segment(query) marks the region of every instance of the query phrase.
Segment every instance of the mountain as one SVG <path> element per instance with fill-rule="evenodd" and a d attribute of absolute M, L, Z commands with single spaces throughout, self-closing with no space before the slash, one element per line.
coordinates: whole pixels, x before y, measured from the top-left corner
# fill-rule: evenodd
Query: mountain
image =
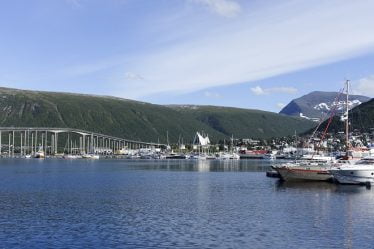
<path fill-rule="evenodd" d="M 286 106 L 280 111 L 280 114 L 302 117 L 308 119 L 314 120 L 318 120 L 322 117 L 328 118 L 328 114 L 333 106 L 337 105 L 338 114 L 344 111 L 345 105 L 346 94 L 342 94 L 339 101 L 334 101 L 340 93 L 334 92 L 329 92 L 315 91 L 310 93 L 299 98 L 293 100 Z M 351 109 L 365 102 L 370 100 L 370 98 L 365 96 L 357 95 L 350 95 L 348 104 Z"/>
<path fill-rule="evenodd" d="M 374 130 L 374 99 L 370 100 L 352 109 L 349 113 L 350 126 L 350 130 L 358 130 L 362 132 L 369 132 Z M 340 116 L 335 116 L 332 121 L 329 128 L 329 132 L 343 132 L 345 128 L 344 123 L 340 120 Z M 327 123 L 326 120 L 321 126 L 319 130 L 323 130 Z"/>
<path fill-rule="evenodd" d="M 170 142 L 176 142 L 179 136 L 183 137 L 186 142 L 192 140 L 197 130 L 209 134 L 213 142 L 231 136 L 247 138 L 267 138 L 275 136 L 287 136 L 296 132 L 301 133 L 313 127 L 315 123 L 302 119 L 263 111 L 234 108 L 207 106 L 164 106 L 112 97 L 77 94 L 34 91 L 0 88 L 0 123 L 2 127 L 8 126 L 29 127 L 64 127 L 77 128 L 125 138 L 150 142 L 166 142 L 166 133 L 169 133 Z"/>

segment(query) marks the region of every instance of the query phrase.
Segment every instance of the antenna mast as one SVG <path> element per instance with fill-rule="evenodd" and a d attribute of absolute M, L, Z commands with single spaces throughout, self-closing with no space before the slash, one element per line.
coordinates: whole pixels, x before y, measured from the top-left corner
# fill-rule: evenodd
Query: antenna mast
<path fill-rule="evenodd" d="M 348 154 L 349 146 L 349 86 L 350 81 L 348 79 L 346 82 L 346 118 L 345 128 L 346 138 L 346 150 Z"/>

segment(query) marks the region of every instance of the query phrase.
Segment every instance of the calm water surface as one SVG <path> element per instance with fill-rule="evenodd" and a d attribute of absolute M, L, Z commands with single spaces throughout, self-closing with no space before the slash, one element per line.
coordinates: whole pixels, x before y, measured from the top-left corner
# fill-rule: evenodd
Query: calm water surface
<path fill-rule="evenodd" d="M 135 161 L 113 160 L 86 161 L 82 160 L 14 160 L 0 159 L 0 248 L 374 248 L 374 190 L 358 186 L 340 186 L 326 183 L 282 184 L 275 179 L 265 177 L 266 163 L 253 161 L 222 162 L 210 161 L 203 162 L 191 161 Z"/>

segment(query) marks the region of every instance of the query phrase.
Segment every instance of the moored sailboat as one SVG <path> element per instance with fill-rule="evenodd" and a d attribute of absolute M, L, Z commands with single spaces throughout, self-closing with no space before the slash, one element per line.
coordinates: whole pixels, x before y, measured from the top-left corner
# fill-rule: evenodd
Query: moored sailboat
<path fill-rule="evenodd" d="M 34 158 L 38 158 L 42 159 L 45 158 L 45 154 L 43 150 L 41 149 L 43 148 L 39 148 L 38 151 L 35 152 L 34 157 Z"/>
<path fill-rule="evenodd" d="M 333 164 L 336 162 L 334 157 L 323 156 L 315 155 L 314 153 L 309 157 L 305 157 L 303 161 L 272 166 L 279 174 L 282 180 L 289 181 L 327 181 L 332 179 L 333 177 L 330 170 L 333 168 Z M 346 124 L 348 126 L 348 110 L 349 90 L 349 82 L 347 79 L 345 89 L 346 87 L 346 103 L 347 109 L 344 118 L 347 119 Z M 321 142 L 324 138 L 334 115 L 335 108 L 331 111 L 331 115 L 322 137 Z M 319 127 L 322 123 L 322 122 L 318 125 L 315 131 L 316 132 Z M 347 126 L 346 131 L 348 135 L 348 127 Z M 347 134 L 347 145 L 348 143 L 348 136 Z M 338 100 L 341 94 L 337 98 Z"/>
<path fill-rule="evenodd" d="M 316 159 L 305 160 L 291 163 L 287 163 L 276 166 L 271 167 L 276 170 L 279 174 L 282 180 L 289 181 L 326 181 L 331 180 L 332 177 L 329 171 L 331 168 L 334 160 L 320 160 L 316 158 Z"/>

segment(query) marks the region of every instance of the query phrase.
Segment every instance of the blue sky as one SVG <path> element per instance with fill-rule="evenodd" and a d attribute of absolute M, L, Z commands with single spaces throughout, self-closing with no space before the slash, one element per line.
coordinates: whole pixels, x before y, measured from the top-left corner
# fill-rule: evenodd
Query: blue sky
<path fill-rule="evenodd" d="M 208 104 L 261 109 L 277 112 L 292 99 L 314 90 L 335 91 L 340 89 L 345 79 L 351 79 L 353 83 L 353 92 L 374 97 L 374 0 L 324 0 L 307 1 L 297 0 L 270 1 L 212 0 L 5 0 L 0 2 L 0 85 L 6 87 L 52 91 L 62 91 L 115 96 L 163 104 Z"/>

